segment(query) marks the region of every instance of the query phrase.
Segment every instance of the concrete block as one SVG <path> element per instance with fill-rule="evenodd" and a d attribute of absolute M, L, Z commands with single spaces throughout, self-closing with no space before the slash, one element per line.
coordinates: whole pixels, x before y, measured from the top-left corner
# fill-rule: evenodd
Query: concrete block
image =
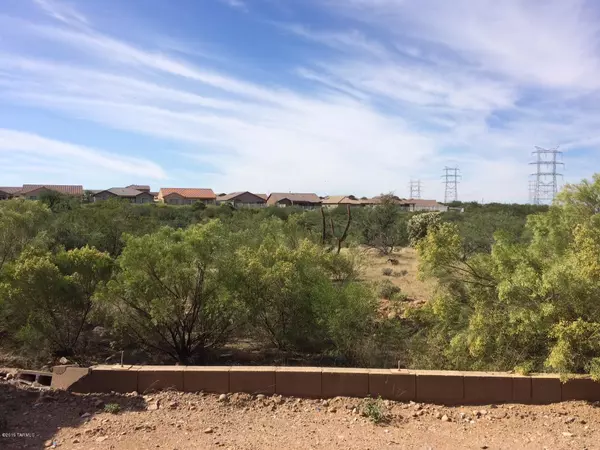
<path fill-rule="evenodd" d="M 363 369 L 329 368 L 323 368 L 321 377 L 322 383 L 322 397 L 327 398 L 340 396 L 355 397 L 366 397 L 369 393 L 369 369 Z"/>
<path fill-rule="evenodd" d="M 590 378 L 584 377 L 577 377 L 570 379 L 561 385 L 561 397 L 562 401 L 577 400 L 596 401 L 600 401 L 600 383 L 594 381 Z"/>
<path fill-rule="evenodd" d="M 201 391 L 221 394 L 230 392 L 230 366 L 187 366 L 183 374 L 183 390 L 187 392 L 199 392 Z"/>
<path fill-rule="evenodd" d="M 275 394 L 275 367 L 240 367 L 232 366 L 229 373 L 229 388 L 230 392 L 242 392 L 254 394 Z"/>
<path fill-rule="evenodd" d="M 172 389 L 175 390 L 183 391 L 184 387 L 184 376 L 185 366 L 140 366 L 138 372 L 138 384 L 137 389 L 139 393 L 144 393 L 156 390 Z"/>
<path fill-rule="evenodd" d="M 81 378 L 70 386 L 69 390 L 74 392 L 89 393 L 102 393 L 113 392 L 124 393 L 137 391 L 137 387 L 138 367 L 129 365 L 125 366 L 112 366 L 104 365 L 102 366 L 94 366 L 89 369 L 90 373 L 86 376 Z"/>
<path fill-rule="evenodd" d="M 532 403 L 532 388 L 531 377 L 527 376 L 522 376 L 515 375 L 513 378 L 513 396 L 512 400 L 516 403 Z"/>
<path fill-rule="evenodd" d="M 313 398 L 318 398 L 322 396 L 322 372 L 321 368 L 307 367 L 278 367 L 275 372 L 276 376 L 276 393 L 282 395 L 289 396 Z"/>
<path fill-rule="evenodd" d="M 504 374 L 483 373 L 479 372 L 474 373 L 468 372 L 463 373 L 464 399 L 464 404 L 481 404 L 513 402 L 513 379 L 510 375 Z"/>
<path fill-rule="evenodd" d="M 415 371 L 416 377 L 416 399 L 420 402 L 425 402 L 445 404 L 461 404 L 464 400 L 464 378 L 463 373 L 456 371 Z"/>
<path fill-rule="evenodd" d="M 400 401 L 405 401 L 416 400 L 416 376 L 414 373 L 404 370 L 380 369 L 369 370 L 369 395 L 374 398 L 380 396 L 385 399 Z"/>
<path fill-rule="evenodd" d="M 67 390 L 82 378 L 87 376 L 90 372 L 90 368 L 83 368 L 76 366 L 66 366 L 55 366 L 52 370 L 52 376 L 51 387 L 55 389 Z"/>
<path fill-rule="evenodd" d="M 560 402 L 562 397 L 562 392 L 560 379 L 558 375 L 537 375 L 531 377 L 532 389 L 532 403 L 537 404 L 542 404 Z"/>

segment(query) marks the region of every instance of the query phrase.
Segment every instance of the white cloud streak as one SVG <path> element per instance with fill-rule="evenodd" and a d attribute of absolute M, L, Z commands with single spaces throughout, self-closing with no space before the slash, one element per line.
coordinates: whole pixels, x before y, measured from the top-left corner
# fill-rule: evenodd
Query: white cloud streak
<path fill-rule="evenodd" d="M 202 183 L 220 191 L 253 190 L 263 192 L 293 190 L 335 194 L 372 195 L 391 190 L 405 196 L 409 178 L 426 178 L 426 196 L 443 198 L 439 172 L 452 159 L 464 169 L 463 198 L 502 201 L 527 200 L 527 160 L 532 146 L 565 143 L 567 148 L 598 143 L 593 137 L 600 120 L 592 99 L 596 98 L 598 55 L 594 49 L 598 26 L 583 16 L 584 1 L 562 2 L 551 0 L 543 11 L 532 2 L 508 0 L 494 10 L 489 2 L 426 0 L 330 0 L 322 2 L 337 19 L 348 17 L 367 24 L 364 29 L 322 29 L 300 24 L 278 24 L 272 31 L 311 43 L 319 56 L 291 66 L 288 87 L 265 85 L 151 48 L 146 49 L 92 28 L 54 27 L 30 23 L 22 32 L 54 44 L 70 59 L 43 59 L 32 54 L 0 53 L 0 96 L 8 102 L 44 109 L 111 128 L 170 141 L 182 148 L 172 159 L 186 161 L 168 169 L 171 184 L 198 185 L 194 167 L 201 173 Z M 157 179 L 168 175 L 158 166 L 76 146 L 44 145 L 58 156 L 55 167 L 71 164 L 67 149 L 78 154 L 79 160 L 113 170 Z M 16 135 L 22 153 L 38 158 L 33 149 L 42 137 Z M 39 168 L 36 159 L 13 164 L 13 173 L 28 163 Z M 584 118 L 579 112 L 582 97 L 591 105 Z M 589 175 L 579 165 L 575 177 Z M 295 88 L 300 81 L 311 87 Z"/>

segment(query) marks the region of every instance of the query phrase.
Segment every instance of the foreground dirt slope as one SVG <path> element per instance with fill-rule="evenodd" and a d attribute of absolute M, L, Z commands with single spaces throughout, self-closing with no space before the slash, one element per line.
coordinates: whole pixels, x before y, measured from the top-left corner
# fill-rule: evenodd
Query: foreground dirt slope
<path fill-rule="evenodd" d="M 444 407 L 432 405 L 381 402 L 382 409 L 389 418 L 389 423 L 376 425 L 359 413 L 365 400 L 340 398 L 327 401 L 234 394 L 222 399 L 217 395 L 164 392 L 146 395 L 76 395 L 63 392 L 41 391 L 0 383 L 0 448 L 123 449 L 206 449 L 217 448 L 240 449 L 373 449 L 386 448 L 409 449 L 591 449 L 600 448 L 600 409 L 595 405 L 574 402 L 543 406 L 507 405 L 485 405 L 477 407 Z M 104 411 L 105 404 L 118 403 L 121 411 L 114 415 Z"/>

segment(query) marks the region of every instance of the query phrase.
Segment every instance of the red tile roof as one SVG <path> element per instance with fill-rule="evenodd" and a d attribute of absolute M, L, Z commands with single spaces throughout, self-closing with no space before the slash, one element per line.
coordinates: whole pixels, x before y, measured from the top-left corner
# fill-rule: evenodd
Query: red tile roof
<path fill-rule="evenodd" d="M 198 188 L 160 188 L 160 194 L 163 198 L 169 195 L 173 194 L 177 194 L 185 198 L 192 199 L 216 199 L 216 196 L 212 189 Z"/>
<path fill-rule="evenodd" d="M 20 192 L 22 188 L 23 187 L 0 187 L 0 191 L 4 192 L 8 194 L 16 194 Z"/>
<path fill-rule="evenodd" d="M 68 195 L 81 196 L 83 195 L 83 186 L 79 185 L 29 185 L 25 184 L 19 194 L 26 194 L 41 188 L 45 188 L 45 189 Z"/>
<path fill-rule="evenodd" d="M 306 203 L 321 204 L 321 200 L 316 194 L 312 193 L 271 193 L 268 198 L 267 203 L 270 205 L 274 205 L 282 200 L 287 199 L 293 203 Z"/>
<path fill-rule="evenodd" d="M 266 200 L 265 198 L 259 195 L 255 194 L 252 193 L 248 191 L 243 191 L 245 192 L 236 192 L 224 195 L 219 196 L 218 200 L 221 201 L 227 201 L 232 200 L 243 194 L 249 194 L 262 200 Z"/>

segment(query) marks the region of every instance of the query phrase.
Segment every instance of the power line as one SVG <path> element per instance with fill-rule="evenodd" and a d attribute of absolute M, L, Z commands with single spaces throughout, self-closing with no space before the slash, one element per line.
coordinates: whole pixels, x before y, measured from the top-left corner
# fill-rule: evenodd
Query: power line
<path fill-rule="evenodd" d="M 533 204 L 542 204 L 551 203 L 555 196 L 558 190 L 558 177 L 562 177 L 563 173 L 558 173 L 557 167 L 565 164 L 557 159 L 563 154 L 557 148 L 547 149 L 537 146 L 532 154 L 535 160 L 528 164 L 536 166 L 536 172 L 530 175 L 533 179 L 530 185 L 531 195 L 531 200 Z"/>
<path fill-rule="evenodd" d="M 444 203 L 449 203 L 458 200 L 458 189 L 459 179 L 462 178 L 460 174 L 460 169 L 457 167 L 450 167 L 446 166 L 444 169 L 444 174 L 442 177 L 444 180 L 445 188 Z"/>
<path fill-rule="evenodd" d="M 421 199 L 422 185 L 421 180 L 411 180 L 409 185 L 410 187 L 410 198 L 413 199 Z"/>

